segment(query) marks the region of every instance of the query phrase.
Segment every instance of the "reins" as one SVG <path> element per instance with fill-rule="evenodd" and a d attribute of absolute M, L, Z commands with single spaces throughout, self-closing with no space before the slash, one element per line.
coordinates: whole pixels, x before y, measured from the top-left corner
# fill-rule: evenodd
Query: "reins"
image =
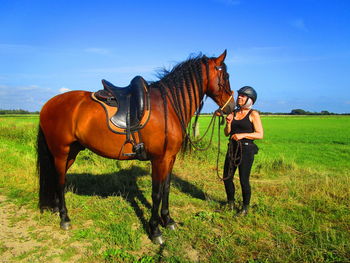
<path fill-rule="evenodd" d="M 215 111 L 208 126 L 202 137 L 197 140 L 193 141 L 189 133 L 185 129 L 185 135 L 192 147 L 196 150 L 200 151 L 204 151 L 208 150 L 212 142 L 215 126 L 215 121 L 216 117 L 218 117 L 218 147 L 216 165 L 216 173 L 218 178 L 222 181 L 224 181 L 232 177 L 232 171 L 233 167 L 237 167 L 241 164 L 242 148 L 242 142 L 237 140 L 237 146 L 235 150 L 234 149 L 232 140 L 229 143 L 229 148 L 228 152 L 230 160 L 231 160 L 230 164 L 228 168 L 228 176 L 222 178 L 219 174 L 219 166 L 221 142 L 221 128 L 223 120 L 223 115 L 217 116 Z M 210 137 L 209 142 L 205 147 L 201 148 L 196 145 L 204 139 L 210 128 L 211 126 L 211 133 Z"/>
<path fill-rule="evenodd" d="M 232 169 L 233 171 L 233 167 L 238 167 L 241 163 L 242 157 L 241 159 L 242 153 L 242 143 L 241 141 L 237 141 L 237 146 L 234 152 L 233 149 L 233 145 L 232 141 L 229 142 L 228 151 L 228 157 L 230 160 L 228 168 L 227 176 L 225 177 L 221 177 L 219 174 L 218 166 L 219 162 L 219 154 L 218 152 L 217 161 L 217 175 L 220 180 L 224 181 L 232 177 L 233 176 Z"/>
<path fill-rule="evenodd" d="M 218 164 L 219 162 L 219 157 L 220 151 L 218 151 L 216 172 L 217 170 L 217 176 L 220 180 L 224 181 L 232 177 L 232 171 L 234 167 L 238 167 L 241 163 L 242 159 L 242 155 L 243 149 L 242 143 L 240 140 L 236 141 L 237 145 L 237 146 L 234 151 L 233 140 L 231 139 L 230 138 L 229 142 L 227 154 L 226 159 L 228 156 L 229 160 L 229 163 L 227 175 L 226 177 L 221 177 L 219 174 Z M 219 134 L 219 150 L 220 148 L 220 132 Z"/>
<path fill-rule="evenodd" d="M 214 113 L 208 126 L 206 130 L 202 136 L 198 139 L 194 141 L 190 138 L 190 133 L 189 135 L 186 131 L 186 136 L 190 143 L 194 149 L 200 151 L 204 151 L 208 150 L 212 142 L 215 126 L 215 120 L 217 116 L 214 111 Z M 212 126 L 211 131 L 211 133 L 208 145 L 207 145 L 203 148 L 198 147 L 197 144 L 201 142 L 204 139 L 210 128 L 210 126 Z M 219 127 L 220 125 L 220 119 L 219 121 Z M 195 124 L 197 123 L 196 121 Z"/>
<path fill-rule="evenodd" d="M 215 112 L 214 112 L 209 124 L 206 130 L 202 136 L 198 139 L 194 141 L 195 140 L 192 140 L 189 132 L 187 132 L 187 128 L 183 121 L 179 118 L 182 129 L 185 134 L 185 136 L 192 147 L 196 150 L 200 151 L 204 151 L 208 150 L 212 142 L 215 126 L 215 121 L 216 117 L 218 117 Z M 206 136 L 210 128 L 211 126 L 211 133 L 208 145 L 202 148 L 198 147 L 198 145 L 197 144 L 203 140 Z M 170 101 L 171 103 L 176 113 L 176 114 L 180 114 L 177 107 L 175 107 L 174 103 L 171 99 Z M 197 115 L 194 124 L 195 126 L 197 123 L 198 117 Z M 219 130 L 220 128 L 220 120 L 219 122 Z"/>

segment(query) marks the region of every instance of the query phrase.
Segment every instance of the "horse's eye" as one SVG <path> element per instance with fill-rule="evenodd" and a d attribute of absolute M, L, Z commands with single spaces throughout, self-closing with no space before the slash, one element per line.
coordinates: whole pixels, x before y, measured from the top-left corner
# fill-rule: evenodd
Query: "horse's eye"
<path fill-rule="evenodd" d="M 222 66 L 216 66 L 215 68 L 220 71 L 223 69 Z"/>

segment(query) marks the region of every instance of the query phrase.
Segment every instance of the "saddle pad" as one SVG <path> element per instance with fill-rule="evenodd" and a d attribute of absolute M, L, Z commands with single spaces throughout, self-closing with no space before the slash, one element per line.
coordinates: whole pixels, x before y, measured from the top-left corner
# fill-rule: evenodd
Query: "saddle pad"
<path fill-rule="evenodd" d="M 110 130 L 118 134 L 127 134 L 127 130 L 116 126 L 111 120 L 112 117 L 118 112 L 118 108 L 107 105 L 106 103 L 97 99 L 94 91 L 92 94 L 91 92 L 91 98 L 95 101 L 99 103 L 104 109 L 106 114 L 106 118 L 107 124 Z M 130 129 L 131 132 L 135 132 L 141 129 L 145 126 L 149 119 L 150 114 L 150 110 L 149 109 L 145 109 L 143 115 L 137 128 L 134 128 Z"/>

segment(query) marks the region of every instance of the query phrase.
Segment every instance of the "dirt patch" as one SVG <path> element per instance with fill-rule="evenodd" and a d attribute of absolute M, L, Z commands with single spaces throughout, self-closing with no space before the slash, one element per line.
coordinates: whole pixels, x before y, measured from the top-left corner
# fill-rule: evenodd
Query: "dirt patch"
<path fill-rule="evenodd" d="M 51 227 L 39 225 L 39 223 L 34 218 L 36 214 L 32 211 L 23 207 L 19 207 L 9 202 L 5 197 L 0 195 L 0 254 L 1 262 L 53 262 L 57 263 L 64 262 L 75 262 L 79 260 L 84 253 L 84 245 L 77 242 L 70 242 L 70 236 L 68 232 L 60 231 Z M 66 248 L 69 241 L 69 245 L 69 252 L 62 250 Z"/>

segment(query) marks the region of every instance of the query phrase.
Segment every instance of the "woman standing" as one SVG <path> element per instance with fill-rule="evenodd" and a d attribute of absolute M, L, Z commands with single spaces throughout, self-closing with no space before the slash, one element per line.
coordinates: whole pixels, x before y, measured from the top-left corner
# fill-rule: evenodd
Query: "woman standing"
<path fill-rule="evenodd" d="M 235 208 L 235 197 L 235 187 L 233 181 L 233 176 L 238 166 L 239 172 L 239 177 L 242 190 L 243 206 L 237 215 L 247 215 L 251 197 L 251 189 L 249 179 L 252 165 L 254 160 L 254 155 L 258 152 L 258 148 L 254 143 L 254 139 L 263 139 L 263 129 L 259 113 L 251 108 L 256 101 L 257 95 L 256 91 L 251 86 L 245 86 L 238 90 L 237 108 L 234 112 L 228 115 L 226 119 L 226 125 L 224 131 L 226 136 L 229 136 L 229 145 L 225 160 L 224 173 L 224 182 L 228 203 L 231 209 Z"/>

